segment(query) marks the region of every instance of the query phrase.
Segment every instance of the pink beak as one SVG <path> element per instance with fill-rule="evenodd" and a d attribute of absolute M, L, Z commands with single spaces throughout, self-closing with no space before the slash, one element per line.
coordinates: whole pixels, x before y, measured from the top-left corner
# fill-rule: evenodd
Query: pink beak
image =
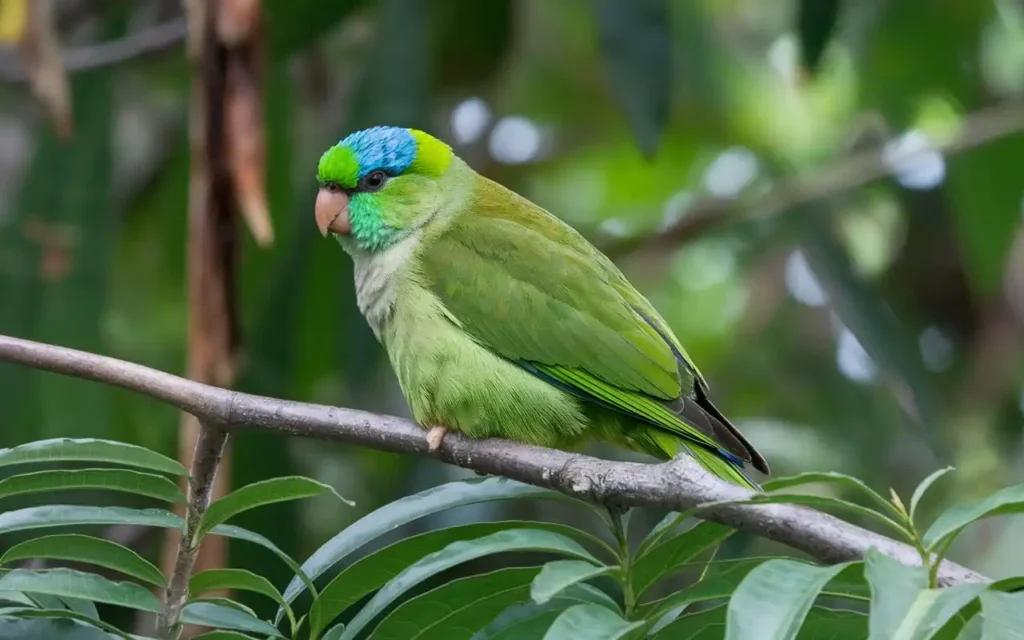
<path fill-rule="evenodd" d="M 316 199 L 315 210 L 315 217 L 317 226 L 323 236 L 327 236 L 329 231 L 342 235 L 347 235 L 350 231 L 350 225 L 348 207 L 349 198 L 347 194 L 341 191 L 332 192 L 325 188 L 321 188 Z"/>

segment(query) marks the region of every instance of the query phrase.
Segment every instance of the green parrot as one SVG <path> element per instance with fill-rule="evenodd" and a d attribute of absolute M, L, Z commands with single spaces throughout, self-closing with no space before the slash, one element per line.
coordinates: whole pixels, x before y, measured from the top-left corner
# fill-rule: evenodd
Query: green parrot
<path fill-rule="evenodd" d="M 474 438 L 499 437 L 548 447 L 574 449 L 592 437 L 665 460 L 686 453 L 722 479 L 756 489 L 744 466 L 769 474 L 767 462 L 709 400 L 707 383 L 661 316 L 605 255 L 564 222 L 525 198 L 474 171 L 443 142 L 419 130 L 395 127 L 374 127 L 353 133 L 324 152 L 319 162 L 315 220 L 322 235 L 333 234 L 353 260 L 358 307 L 387 353 L 415 420 L 427 430 L 428 450 L 435 453 L 450 429 Z"/>

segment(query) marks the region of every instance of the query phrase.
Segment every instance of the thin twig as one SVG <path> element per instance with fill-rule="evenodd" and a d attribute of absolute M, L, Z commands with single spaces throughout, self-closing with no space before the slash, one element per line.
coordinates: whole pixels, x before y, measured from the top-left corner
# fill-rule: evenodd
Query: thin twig
<path fill-rule="evenodd" d="M 349 409 L 302 403 L 252 395 L 210 386 L 122 360 L 0 335 L 0 360 L 119 386 L 167 402 L 202 419 L 205 423 L 235 427 L 259 427 L 276 432 L 361 445 L 392 452 L 428 455 L 424 430 L 408 420 Z M 741 500 L 752 495 L 750 491 L 716 478 L 686 456 L 664 464 L 617 462 L 499 439 L 476 440 L 451 433 L 446 436 L 438 455 L 447 462 L 483 473 L 499 475 L 585 499 L 628 506 L 651 506 L 682 510 L 722 500 Z M 871 546 L 909 565 L 920 565 L 920 558 L 912 547 L 814 510 L 794 505 L 775 504 L 767 505 L 725 505 L 703 511 L 701 517 L 780 542 L 829 564 L 860 559 Z M 943 586 L 971 582 L 990 582 L 986 576 L 947 560 L 940 571 L 939 581 Z"/>
<path fill-rule="evenodd" d="M 75 72 L 91 70 L 115 65 L 163 52 L 175 47 L 184 40 L 186 32 L 185 18 L 178 18 L 162 24 L 144 29 L 117 40 L 63 51 L 62 58 L 67 72 Z M 0 56 L 0 82 L 11 83 L 23 83 L 28 81 L 27 76 L 14 56 Z"/>
<path fill-rule="evenodd" d="M 651 236 L 641 236 L 608 242 L 603 248 L 608 255 L 615 257 L 630 253 L 640 248 L 668 248 L 690 239 L 718 224 L 755 216 L 766 216 L 797 208 L 822 199 L 833 197 L 889 176 L 894 171 L 883 147 L 857 153 L 838 163 L 806 177 L 795 177 L 775 188 L 767 194 L 749 199 L 724 199 L 712 198 L 696 204 L 676 223 Z M 937 152 L 947 156 L 971 149 L 1024 130 L 1024 104 L 1012 103 L 979 111 L 965 118 L 957 136 L 929 150 L 901 155 L 898 162 L 910 164 L 918 154 Z"/>
<path fill-rule="evenodd" d="M 163 610 L 158 619 L 158 633 L 160 638 L 172 640 L 178 637 L 181 623 L 180 618 L 188 596 L 188 583 L 193 567 L 199 554 L 200 544 L 197 534 L 201 519 L 209 505 L 218 466 L 226 445 L 229 431 L 216 423 L 203 421 L 197 441 L 190 471 L 189 494 L 184 532 L 180 537 L 174 566 L 166 591 Z"/>

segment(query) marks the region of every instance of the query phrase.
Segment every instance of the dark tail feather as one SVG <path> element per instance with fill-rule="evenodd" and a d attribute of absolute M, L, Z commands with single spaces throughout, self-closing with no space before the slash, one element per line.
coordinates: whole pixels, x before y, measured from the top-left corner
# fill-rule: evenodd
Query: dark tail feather
<path fill-rule="evenodd" d="M 717 409 L 706 395 L 706 391 L 698 380 L 695 386 L 696 396 L 696 401 L 687 402 L 681 415 L 688 420 L 695 419 L 703 419 L 713 433 L 716 440 L 720 442 L 726 450 L 748 462 L 756 469 L 766 475 L 770 475 L 770 469 L 766 460 L 731 422 Z M 700 418 L 692 417 L 692 414 L 698 414 Z M 702 423 L 695 426 L 703 427 Z"/>

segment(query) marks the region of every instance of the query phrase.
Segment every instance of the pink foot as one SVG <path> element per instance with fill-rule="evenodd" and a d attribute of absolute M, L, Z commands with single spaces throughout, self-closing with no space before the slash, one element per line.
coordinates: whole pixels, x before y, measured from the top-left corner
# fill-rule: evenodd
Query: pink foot
<path fill-rule="evenodd" d="M 434 454 L 438 451 L 447 432 L 447 428 L 443 426 L 435 426 L 430 428 L 426 436 L 426 438 L 428 445 L 428 451 L 430 454 Z"/>

